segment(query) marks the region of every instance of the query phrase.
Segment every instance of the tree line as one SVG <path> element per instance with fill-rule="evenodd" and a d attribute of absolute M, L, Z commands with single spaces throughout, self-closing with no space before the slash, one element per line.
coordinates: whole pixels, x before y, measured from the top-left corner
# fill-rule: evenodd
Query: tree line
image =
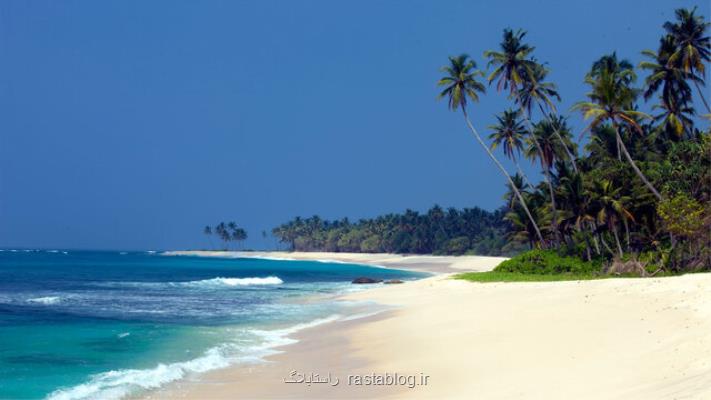
<path fill-rule="evenodd" d="M 401 214 L 390 214 L 368 219 L 361 219 L 353 223 L 347 218 L 339 220 L 325 220 L 317 216 L 306 218 L 298 217 L 273 229 L 273 235 L 292 250 L 301 251 L 357 252 L 373 252 L 435 254 L 463 254 L 467 253 L 499 255 L 516 253 L 520 246 L 509 244 L 506 237 L 508 223 L 504 219 L 504 211 L 500 210 L 490 212 L 477 207 L 460 210 L 454 208 L 444 209 L 436 205 L 425 213 L 409 210 Z"/>

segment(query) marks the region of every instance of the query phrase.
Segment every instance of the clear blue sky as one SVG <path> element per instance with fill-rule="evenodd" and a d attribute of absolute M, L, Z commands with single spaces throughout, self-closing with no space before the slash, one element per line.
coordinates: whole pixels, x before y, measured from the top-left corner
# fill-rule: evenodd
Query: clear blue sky
<path fill-rule="evenodd" d="M 613 50 L 637 64 L 642 49 L 656 48 L 663 21 L 672 18 L 674 7 L 699 5 L 700 12 L 709 18 L 708 1 L 451 1 L 20 1 L 2 0 L 0 10 L 0 247 L 165 249 L 204 246 L 203 225 L 234 219 L 254 237 L 249 246 L 261 247 L 260 233 L 297 215 L 357 218 L 412 208 L 421 211 L 436 203 L 443 206 L 497 208 L 504 189 L 503 179 L 469 135 L 459 115 L 448 112 L 444 103 L 435 101 L 438 70 L 449 55 L 468 52 L 483 66 L 482 51 L 496 47 L 504 27 L 527 29 L 538 58 L 549 63 L 563 98 L 562 111 L 584 96 L 583 76 L 594 59 Z M 476 124 L 482 131 L 507 104 L 505 96 L 491 91 L 473 111 Z M 581 127 L 580 116 L 572 116 L 571 123 Z"/>

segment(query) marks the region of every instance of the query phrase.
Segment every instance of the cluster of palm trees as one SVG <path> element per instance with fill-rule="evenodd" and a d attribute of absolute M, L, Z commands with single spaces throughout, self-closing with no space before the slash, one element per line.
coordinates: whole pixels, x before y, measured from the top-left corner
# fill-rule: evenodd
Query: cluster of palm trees
<path fill-rule="evenodd" d="M 711 44 L 706 32 L 710 24 L 694 10 L 680 9 L 675 11 L 676 21 L 665 23 L 658 50 L 642 52 L 650 61 L 641 62 L 639 69 L 648 73 L 642 88 L 636 87 L 637 75 L 634 66 L 614 53 L 602 57 L 594 62 L 584 81 L 590 88 L 586 101 L 577 102 L 570 111 L 579 111 L 590 124 L 582 131 L 591 138 L 581 156 L 566 118 L 558 114 L 555 103 L 561 100 L 556 85 L 546 79 L 550 70 L 534 56 L 535 47 L 526 43 L 526 31 L 505 29 L 499 50 L 483 52 L 491 72 L 487 74 L 477 69 L 476 62 L 465 54 L 449 58 L 449 63 L 441 69 L 446 74 L 437 82 L 442 89 L 438 97 L 447 99 L 450 110 L 461 110 L 469 130 L 507 180 L 507 218 L 513 225 L 511 237 L 544 248 L 573 248 L 589 259 L 596 256 L 621 258 L 628 252 L 638 252 L 667 244 L 673 248 L 679 241 L 669 223 L 656 213 L 656 208 L 681 195 L 701 205 L 708 203 L 709 181 L 702 190 L 691 194 L 677 189 L 665 177 L 689 165 L 674 165 L 671 156 L 685 155 L 693 163 L 708 163 L 708 124 L 703 132 L 694 124 L 709 119 L 709 114 L 697 114 L 693 106 L 692 83 L 707 113 L 711 113 L 703 95 L 705 66 L 711 58 Z M 486 90 L 487 85 L 506 92 L 514 107 L 496 116 L 496 124 L 489 126 L 491 145 L 487 144 L 472 123 L 468 109 Z M 522 156 L 540 165 L 544 182 L 536 185 L 524 174 L 519 162 Z M 638 100 L 641 94 L 646 101 L 658 96 L 658 103 L 651 108 L 659 113 L 653 116 L 639 110 Z M 497 158 L 493 151 L 500 147 L 518 171 L 512 176 Z M 703 181 L 711 177 L 700 171 L 694 178 Z"/>
<path fill-rule="evenodd" d="M 509 255 L 516 251 L 521 250 L 521 246 L 508 246 L 506 235 L 507 223 L 503 220 L 504 211 L 489 212 L 480 208 L 448 209 L 435 205 L 425 213 L 410 210 L 397 214 L 393 213 L 352 222 L 346 218 L 339 220 L 325 220 L 317 216 L 306 218 L 298 217 L 273 229 L 273 235 L 292 249 L 298 251 L 362 252 L 462 254 L 469 252 L 484 255 Z"/>
<path fill-rule="evenodd" d="M 242 242 L 247 239 L 248 235 L 246 231 L 234 222 L 221 222 L 214 227 L 214 228 L 208 225 L 204 227 L 203 232 L 209 239 L 211 248 L 215 248 L 212 241 L 212 236 L 215 235 L 223 242 L 223 248 L 229 249 L 229 245 L 232 241 L 236 243 L 236 248 L 239 248 Z"/>

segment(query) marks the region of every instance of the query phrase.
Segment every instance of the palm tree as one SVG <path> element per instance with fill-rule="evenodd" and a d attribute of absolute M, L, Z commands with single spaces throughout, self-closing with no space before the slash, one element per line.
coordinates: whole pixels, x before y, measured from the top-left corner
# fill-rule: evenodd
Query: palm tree
<path fill-rule="evenodd" d="M 243 241 L 247 239 L 247 232 L 242 228 L 235 226 L 232 233 L 231 239 L 237 242 L 237 246 L 236 247 L 240 248 Z"/>
<path fill-rule="evenodd" d="M 658 200 L 662 199 L 661 195 L 640 170 L 632 158 L 620 136 L 619 123 L 625 124 L 641 134 L 644 133 L 635 118 L 643 118 L 652 119 L 649 115 L 632 109 L 637 92 L 629 86 L 637 79 L 630 63 L 625 60 L 618 61 L 615 53 L 603 57 L 594 63 L 592 68 L 585 78 L 585 82 L 591 86 L 592 90 L 588 95 L 590 102 L 579 102 L 574 105 L 573 110 L 581 110 L 585 119 L 593 119 L 586 130 L 589 130 L 598 126 L 605 121 L 610 121 L 614 128 L 618 150 L 618 158 L 621 151 L 636 173 Z"/>
<path fill-rule="evenodd" d="M 518 161 L 523 147 L 523 138 L 527 132 L 519 119 L 520 111 L 515 111 L 510 109 L 505 111 L 500 115 L 495 116 L 497 120 L 497 124 L 487 127 L 493 131 L 489 136 L 492 141 L 491 150 L 495 150 L 499 146 L 501 146 L 505 156 L 513 161 L 521 178 L 522 178 L 528 186 L 528 180 L 522 170 Z"/>
<path fill-rule="evenodd" d="M 526 186 L 532 187 L 530 184 L 526 185 L 524 178 L 518 174 L 514 174 L 511 178 L 513 184 L 524 197 L 528 194 L 526 190 Z M 506 183 L 507 191 L 504 195 L 502 199 L 506 200 L 506 208 L 513 208 L 517 201 L 516 192 L 511 188 L 511 184 Z"/>
<path fill-rule="evenodd" d="M 484 52 L 484 57 L 489 59 L 488 66 L 497 66 L 486 79 L 490 83 L 497 79 L 497 91 L 504 89 L 509 89 L 512 96 L 518 97 L 517 91 L 519 86 L 523 84 L 528 77 L 533 76 L 532 70 L 536 63 L 528 57 L 535 49 L 522 41 L 527 32 L 520 30 L 514 32 L 510 29 L 505 29 L 503 35 L 503 39 L 500 44 L 501 48 L 500 52 L 489 50 Z"/>
<path fill-rule="evenodd" d="M 225 223 L 221 222 L 215 227 L 215 231 L 222 241 L 225 242 L 225 246 L 227 247 L 228 242 L 230 239 L 230 234 Z"/>
<path fill-rule="evenodd" d="M 532 104 L 536 103 L 543 116 L 550 121 L 557 119 L 557 113 L 552 98 L 556 98 L 560 102 L 560 96 L 557 91 L 554 83 L 544 81 L 549 71 L 543 65 L 535 63 L 532 69 L 533 75 L 531 79 L 526 79 L 520 91 L 520 102 L 530 116 Z M 577 164 L 574 156 L 565 140 L 561 136 L 556 126 L 554 124 L 554 134 L 560 142 L 576 173 L 578 172 Z"/>
<path fill-rule="evenodd" d="M 639 69 L 647 70 L 651 73 L 645 80 L 645 89 L 643 93 L 645 100 L 649 100 L 655 93 L 661 90 L 660 98 L 661 104 L 655 107 L 665 110 L 654 119 L 663 121 L 662 128 L 680 138 L 685 131 L 689 132 L 692 125 L 691 117 L 695 112 L 689 104 L 691 100 L 691 89 L 686 81 L 684 72 L 675 66 L 669 66 L 669 59 L 676 49 L 674 38 L 670 35 L 666 35 L 660 39 L 660 44 L 657 52 L 646 50 L 641 53 L 652 60 L 639 63 Z M 700 79 L 694 75 L 692 79 Z"/>
<path fill-rule="evenodd" d="M 536 232 L 531 222 L 531 219 L 527 219 L 525 211 L 520 207 L 513 207 L 510 208 L 503 218 L 511 224 L 513 229 L 510 232 L 510 238 L 519 242 L 529 242 L 529 244 L 533 244 Z M 535 188 L 534 192 L 522 192 L 530 209 L 534 221 L 545 229 L 550 229 L 545 227 L 550 225 L 550 219 L 551 217 L 550 208 L 544 195 L 545 189 Z M 509 185 L 509 191 L 512 186 Z"/>
<path fill-rule="evenodd" d="M 587 259 L 591 259 L 591 253 L 589 236 L 585 229 L 585 225 L 593 221 L 593 217 L 590 213 L 590 197 L 585 192 L 583 182 L 583 177 L 579 172 L 574 174 L 562 177 L 558 186 L 558 195 L 561 201 L 565 215 L 561 217 L 563 225 L 571 226 L 580 236 L 582 235 L 585 243 Z"/>
<path fill-rule="evenodd" d="M 685 132 L 691 134 L 690 128 L 693 126 L 693 121 L 691 117 L 695 112 L 693 108 L 685 103 L 669 102 L 671 103 L 662 102 L 661 104 L 653 106 L 653 109 L 658 109 L 662 110 L 660 113 L 654 116 L 654 121 L 661 122 L 661 128 L 666 132 L 672 133 L 672 137 L 681 138 Z"/>
<path fill-rule="evenodd" d="M 687 78 L 691 79 L 694 83 L 707 111 L 711 113 L 711 109 L 706 101 L 700 86 L 704 84 L 705 64 L 703 63 L 711 61 L 711 39 L 706 35 L 706 30 L 711 24 L 705 21 L 703 17 L 695 15 L 696 8 L 689 10 L 681 8 L 674 11 L 677 23 L 667 22 L 662 26 L 673 39 L 676 49 L 671 55 L 668 60 L 668 66 L 679 68 L 685 73 Z"/>
<path fill-rule="evenodd" d="M 509 182 L 533 226 L 540 243 L 544 242 L 543 237 L 527 206 L 525 201 L 521 194 L 513 183 L 510 176 L 482 139 L 470 121 L 466 108 L 468 99 L 476 103 L 479 98 L 478 93 L 485 93 L 485 86 L 476 79 L 484 74 L 478 70 L 477 71 L 475 62 L 465 54 L 455 57 L 449 57 L 450 64 L 445 66 L 440 69 L 447 74 L 439 80 L 437 85 L 445 88 L 439 93 L 439 98 L 448 97 L 448 107 L 453 111 L 461 108 L 466 124 L 476 139 Z"/>
<path fill-rule="evenodd" d="M 630 199 L 620 195 L 620 188 L 615 188 L 611 181 L 605 179 L 600 181 L 594 181 L 594 186 L 592 196 L 597 212 L 596 218 L 598 223 L 606 225 L 608 229 L 612 232 L 620 258 L 624 256 L 618 232 L 618 222 L 630 220 L 634 221 L 634 218 L 625 205 Z"/>
<path fill-rule="evenodd" d="M 534 125 L 533 134 L 528 138 L 527 142 L 528 146 L 525 153 L 529 159 L 534 159 L 539 158 L 542 168 L 550 172 L 556 161 L 561 159 L 561 155 L 565 152 L 564 149 L 570 141 L 569 137 L 570 135 L 567 125 L 563 117 L 558 117 L 553 120 L 544 120 Z M 539 152 L 535 145 L 536 141 L 538 144 Z M 560 132 L 564 132 L 565 140 Z M 543 157 L 538 157 L 539 154 Z"/>
<path fill-rule="evenodd" d="M 533 127 L 530 118 L 530 103 L 524 104 L 525 99 L 522 95 L 522 89 L 527 85 L 532 86 L 536 75 L 537 63 L 529 57 L 535 48 L 523 42 L 526 32 L 521 30 L 514 32 L 510 29 L 504 29 L 502 42 L 500 43 L 501 51 L 485 51 L 483 56 L 489 59 L 488 66 L 494 66 L 494 69 L 487 79 L 490 84 L 497 80 L 497 90 L 509 89 L 511 95 L 521 107 L 524 112 L 524 117 L 528 130 L 532 135 Z M 551 223 L 555 233 L 556 215 L 555 195 L 549 171 L 544 168 L 544 177 L 548 186 L 553 216 Z M 542 151 L 533 134 L 532 141 L 537 149 L 539 158 L 543 159 Z"/>

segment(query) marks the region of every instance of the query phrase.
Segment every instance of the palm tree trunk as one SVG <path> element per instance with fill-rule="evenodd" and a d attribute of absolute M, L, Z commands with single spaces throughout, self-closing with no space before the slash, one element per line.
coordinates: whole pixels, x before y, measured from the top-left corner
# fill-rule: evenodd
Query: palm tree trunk
<path fill-rule="evenodd" d="M 591 230 L 591 234 L 597 255 L 601 255 L 601 253 L 598 241 L 596 236 L 595 235 L 596 228 L 592 221 L 589 224 Z"/>
<path fill-rule="evenodd" d="M 662 197 L 659 193 L 639 169 L 634 161 L 631 157 L 626 147 L 621 138 L 618 127 L 617 123 L 613 119 L 613 124 L 615 131 L 618 143 L 622 151 L 635 172 L 657 199 L 661 201 Z"/>
<path fill-rule="evenodd" d="M 517 169 L 518 173 L 521 175 L 523 180 L 526 185 L 532 187 L 532 186 L 530 183 L 530 182 L 525 174 L 522 170 L 518 161 L 514 158 L 513 160 Z"/>
<path fill-rule="evenodd" d="M 530 212 L 520 192 L 513 182 L 510 176 L 501 164 L 496 158 L 481 138 L 469 119 L 466 110 L 462 107 L 463 114 L 467 125 L 479 143 L 485 150 L 486 152 L 507 179 L 512 189 L 515 193 L 521 205 L 526 213 L 534 228 L 537 236 L 542 245 L 545 243 L 543 237 L 537 224 Z"/>
<path fill-rule="evenodd" d="M 565 151 L 568 158 L 571 162 L 574 171 L 577 175 L 578 171 L 576 162 L 574 157 L 572 153 L 563 139 L 558 130 L 553 124 L 553 118 L 552 114 L 546 113 L 542 105 L 539 104 L 539 107 L 542 113 L 551 123 L 555 135 L 560 142 Z"/>
<path fill-rule="evenodd" d="M 614 256 L 615 254 L 615 253 L 607 243 L 602 235 L 598 235 L 600 236 L 600 240 L 603 245 L 610 253 L 610 254 Z"/>
<path fill-rule="evenodd" d="M 591 255 L 590 242 L 586 232 L 583 232 L 583 228 L 579 222 L 575 223 L 575 228 L 579 234 L 584 234 L 586 252 L 587 260 L 591 262 Z"/>
<path fill-rule="evenodd" d="M 705 98 L 701 89 L 698 82 L 696 81 L 694 81 L 695 85 L 700 96 L 708 112 L 711 113 L 711 109 Z"/>
<path fill-rule="evenodd" d="M 557 210 L 555 200 L 555 196 L 549 169 L 545 161 L 543 153 L 539 143 L 535 136 L 528 111 L 523 107 L 524 113 L 524 119 L 526 122 L 533 142 L 537 150 L 543 168 L 545 180 L 549 189 L 549 194 L 551 198 L 552 214 L 551 228 L 557 242 L 559 242 L 559 238 L 557 226 Z"/>
<path fill-rule="evenodd" d="M 619 239 L 618 232 L 616 224 L 612 223 L 610 224 L 619 254 L 621 260 L 624 254 L 624 253 L 622 249 L 621 243 Z"/>

